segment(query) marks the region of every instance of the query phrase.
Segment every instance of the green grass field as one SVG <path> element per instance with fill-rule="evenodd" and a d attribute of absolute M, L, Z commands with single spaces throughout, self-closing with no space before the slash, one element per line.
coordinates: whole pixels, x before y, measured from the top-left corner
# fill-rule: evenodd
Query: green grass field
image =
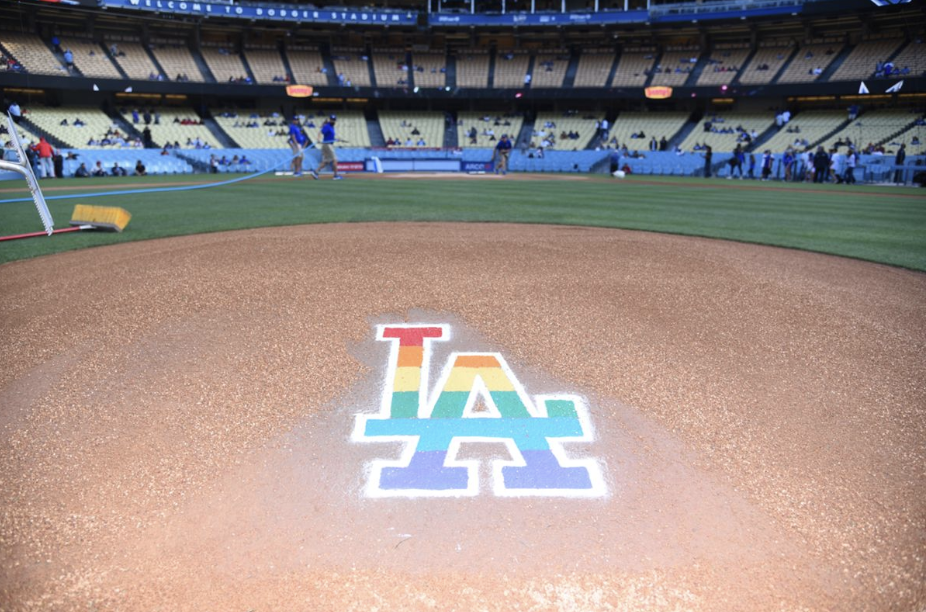
<path fill-rule="evenodd" d="M 389 221 L 510 222 L 599 226 L 718 238 L 828 253 L 926 271 L 926 194 L 916 189 L 865 186 L 791 185 L 745 181 L 634 177 L 621 181 L 602 176 L 580 181 L 551 179 L 483 180 L 468 178 L 400 179 L 387 177 L 357 177 L 338 182 L 267 176 L 222 187 L 180 192 L 138 194 L 48 201 L 58 228 L 66 227 L 75 203 L 121 206 L 134 215 L 125 233 L 81 232 L 0 243 L 0 263 L 76 249 L 152 238 L 270 226 L 342 222 Z M 140 184 L 203 183 L 221 180 L 203 175 L 43 181 L 46 196 L 135 188 Z M 32 203 L 0 203 L 0 236 L 42 230 L 41 223 Z M 0 200 L 29 196 L 24 182 L 0 182 Z"/>

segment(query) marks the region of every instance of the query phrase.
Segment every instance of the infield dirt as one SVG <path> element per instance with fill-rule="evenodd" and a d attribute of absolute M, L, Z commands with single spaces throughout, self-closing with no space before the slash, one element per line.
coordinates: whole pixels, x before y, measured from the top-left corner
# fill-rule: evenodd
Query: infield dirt
<path fill-rule="evenodd" d="M 0 364 L 0 610 L 550 610 L 914 610 L 926 604 L 926 275 L 878 265 L 775 248 L 617 230 L 507 225 L 361 224 L 277 228 L 125 244 L 0 266 L 0 323 L 5 345 Z M 496 498 L 488 491 L 468 499 L 366 499 L 360 494 L 368 461 L 398 454 L 394 444 L 354 444 L 349 438 L 356 414 L 376 411 L 387 353 L 374 339 L 374 324 L 409 320 L 451 323 L 464 347 L 502 352 L 531 394 L 565 392 L 586 396 L 597 434 L 594 443 L 570 445 L 570 452 L 602 460 L 610 494 L 600 500 Z M 482 458 L 505 456 L 499 447 L 469 455 Z"/>

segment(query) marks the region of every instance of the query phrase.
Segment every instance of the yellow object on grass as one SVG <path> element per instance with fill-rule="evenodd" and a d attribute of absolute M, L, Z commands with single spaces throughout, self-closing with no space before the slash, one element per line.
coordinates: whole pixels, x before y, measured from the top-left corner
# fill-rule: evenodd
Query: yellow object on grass
<path fill-rule="evenodd" d="M 73 225 L 90 225 L 97 229 L 105 229 L 120 232 L 121 233 L 131 219 L 131 214 L 127 211 L 118 207 L 95 206 L 91 205 L 79 205 L 75 207 L 70 224 Z"/>

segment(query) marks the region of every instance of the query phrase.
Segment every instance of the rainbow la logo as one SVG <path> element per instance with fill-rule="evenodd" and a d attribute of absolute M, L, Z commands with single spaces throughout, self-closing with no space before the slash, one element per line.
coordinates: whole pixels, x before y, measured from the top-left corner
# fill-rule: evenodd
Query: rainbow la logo
<path fill-rule="evenodd" d="M 603 497 L 607 492 L 599 462 L 592 458 L 569 458 L 563 443 L 592 442 L 594 435 L 586 406 L 580 397 L 572 395 L 538 395 L 531 400 L 499 352 L 451 352 L 434 389 L 429 389 L 428 380 L 433 342 L 450 340 L 449 324 L 398 324 L 377 326 L 377 340 L 391 342 L 391 351 L 379 414 L 358 414 L 351 439 L 358 442 L 404 442 L 404 448 L 399 459 L 375 459 L 369 465 L 364 494 L 369 497 L 433 497 L 474 496 L 480 494 L 479 460 L 457 459 L 462 444 L 503 442 L 511 458 L 491 460 L 492 490 L 498 496 Z M 480 398 L 487 410 L 473 411 Z"/>

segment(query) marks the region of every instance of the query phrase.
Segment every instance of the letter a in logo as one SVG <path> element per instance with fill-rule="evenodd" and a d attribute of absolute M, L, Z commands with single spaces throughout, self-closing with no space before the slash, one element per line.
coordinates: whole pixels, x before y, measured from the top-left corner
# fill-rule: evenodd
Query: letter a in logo
<path fill-rule="evenodd" d="M 461 444 L 491 442 L 504 444 L 512 458 L 492 460 L 492 489 L 497 496 L 603 497 L 607 492 L 599 463 L 592 458 L 570 459 L 562 444 L 569 442 L 590 442 L 594 438 L 586 407 L 580 397 L 569 395 L 540 395 L 530 399 L 500 353 L 451 353 L 434 390 L 429 390 L 428 380 L 432 343 L 449 339 L 450 325 L 378 325 L 377 340 L 391 342 L 391 351 L 380 413 L 358 415 L 352 439 L 365 442 L 400 441 L 406 444 L 399 460 L 377 459 L 370 463 L 365 495 L 375 497 L 473 496 L 479 494 L 478 460 L 457 460 Z M 488 410 L 476 412 L 474 408 L 480 398 Z"/>

